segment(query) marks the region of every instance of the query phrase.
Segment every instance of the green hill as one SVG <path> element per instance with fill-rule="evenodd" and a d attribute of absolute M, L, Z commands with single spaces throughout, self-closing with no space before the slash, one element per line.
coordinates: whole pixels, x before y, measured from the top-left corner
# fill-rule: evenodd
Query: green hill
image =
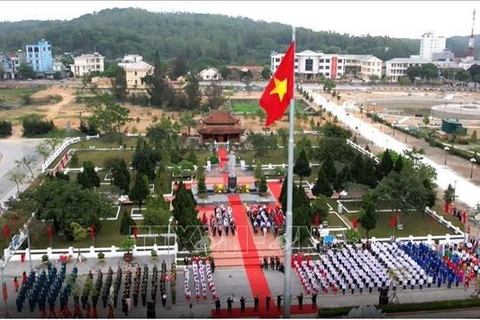
<path fill-rule="evenodd" d="M 291 29 L 288 25 L 277 23 L 270 23 L 239 17 L 231 17 L 222 15 L 179 13 L 155 13 L 140 9 L 120 9 L 116 8 L 85 15 L 69 21 L 34 21 L 0 22 L 0 51 L 13 51 L 37 40 L 44 38 L 51 42 L 54 54 L 69 52 L 76 54 L 97 51 L 112 60 L 122 56 L 126 53 L 138 53 L 143 55 L 147 61 L 152 59 L 154 51 L 158 49 L 162 59 L 181 57 L 192 63 L 216 66 L 226 64 L 244 64 L 248 63 L 269 64 L 269 57 L 272 50 L 285 51 L 291 39 Z M 418 54 L 420 40 L 367 36 L 361 37 L 329 32 L 315 32 L 309 29 L 297 28 L 297 52 L 307 49 L 320 50 L 328 53 L 373 54 L 384 61 L 395 57 L 407 57 L 412 54 Z M 461 39 L 453 41 L 457 47 L 463 43 Z"/>

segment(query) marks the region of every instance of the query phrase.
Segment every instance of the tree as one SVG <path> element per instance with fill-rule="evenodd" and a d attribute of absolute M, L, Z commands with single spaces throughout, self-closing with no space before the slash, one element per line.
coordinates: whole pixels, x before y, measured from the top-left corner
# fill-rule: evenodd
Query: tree
<path fill-rule="evenodd" d="M 377 176 L 378 180 L 381 180 L 382 178 L 387 176 L 393 169 L 394 164 L 390 153 L 388 149 L 383 153 L 383 155 L 381 161 L 377 168 Z"/>
<path fill-rule="evenodd" d="M 84 187 L 85 188 L 89 189 L 98 188 L 100 185 L 100 179 L 96 171 L 95 172 L 95 167 L 93 163 L 90 161 L 85 161 L 82 166 L 83 170 L 77 176 L 77 183 Z"/>
<path fill-rule="evenodd" d="M 36 160 L 35 156 L 25 156 L 21 160 L 17 160 L 14 162 L 18 165 L 17 166 L 23 165 L 22 164 L 26 166 L 30 173 L 32 181 L 34 179 L 34 175 L 32 169 L 32 163 L 33 165 L 36 161 Z"/>
<path fill-rule="evenodd" d="M 120 222 L 120 228 L 119 232 L 121 235 L 125 235 L 127 236 L 131 234 L 131 227 L 136 225 L 136 223 L 131 216 L 130 212 L 126 211 L 124 211 Z"/>
<path fill-rule="evenodd" d="M 122 251 L 127 251 L 127 255 L 129 255 L 135 245 L 135 240 L 130 237 L 125 237 L 120 244 L 119 248 L 121 252 Z"/>
<path fill-rule="evenodd" d="M 333 183 L 337 175 L 335 166 L 333 158 L 329 155 L 331 154 L 327 154 L 327 155 L 323 162 L 322 163 L 322 168 L 328 181 L 331 183 Z"/>
<path fill-rule="evenodd" d="M 319 217 L 321 222 L 327 219 L 329 213 L 329 209 L 328 200 L 326 196 L 319 194 L 316 199 L 312 201 L 312 205 L 315 215 Z"/>
<path fill-rule="evenodd" d="M 186 113 L 183 113 L 180 119 L 180 124 L 181 122 L 182 126 L 186 127 L 188 131 L 188 136 L 192 135 L 191 134 L 191 128 L 195 128 L 197 124 L 197 122 L 194 118 L 192 113 L 188 112 L 184 112 Z"/>
<path fill-rule="evenodd" d="M 327 121 L 321 128 L 321 133 L 322 133 L 324 137 L 343 139 L 347 139 L 351 137 L 352 136 L 352 132 L 341 127 L 329 121 Z"/>
<path fill-rule="evenodd" d="M 155 184 L 155 188 L 154 189 L 157 196 L 163 196 L 163 194 L 167 194 L 171 192 L 172 176 L 170 172 L 168 172 L 163 163 L 160 163 L 155 179 L 154 184 Z"/>
<path fill-rule="evenodd" d="M 174 58 L 170 61 L 170 70 L 171 68 L 170 74 L 170 78 L 172 79 L 176 79 L 181 76 L 186 75 L 188 70 L 186 62 L 183 56 L 184 55 L 179 54 Z"/>
<path fill-rule="evenodd" d="M 154 56 L 154 65 L 155 69 L 152 75 L 147 75 L 144 79 L 147 86 L 147 91 L 150 97 L 150 101 L 153 106 L 161 107 L 165 108 L 170 106 L 174 96 L 173 90 L 168 83 L 166 79 L 166 74 L 160 60 L 159 52 L 156 49 Z"/>
<path fill-rule="evenodd" d="M 396 160 L 394 165 L 393 170 L 399 173 L 402 171 L 403 167 L 403 157 L 400 155 L 399 155 Z"/>
<path fill-rule="evenodd" d="M 112 203 L 105 195 L 94 190 L 85 188 L 74 182 L 61 179 L 45 179 L 43 183 L 36 188 L 35 192 L 28 196 L 34 201 L 37 214 L 36 217 L 40 220 L 49 220 L 53 221 L 55 230 L 64 232 L 66 239 L 73 240 L 73 235 L 70 228 L 71 222 L 78 222 L 82 227 L 87 228 L 94 224 L 98 233 L 102 227 L 99 219 L 113 214 L 113 208 Z"/>
<path fill-rule="evenodd" d="M 361 225 L 366 231 L 367 239 L 369 238 L 369 232 L 375 228 L 377 223 L 376 210 L 376 202 L 375 197 L 373 193 L 366 193 L 362 198 L 362 208 L 359 213 L 359 221 Z"/>
<path fill-rule="evenodd" d="M 7 137 L 11 135 L 12 133 L 12 125 L 11 121 L 4 120 L 0 120 L 0 137 Z"/>
<path fill-rule="evenodd" d="M 459 81 L 465 82 L 469 82 L 472 78 L 470 72 L 466 70 L 460 70 L 462 71 L 458 71 L 455 75 L 455 79 Z"/>
<path fill-rule="evenodd" d="M 285 129 L 281 128 L 277 130 L 277 134 L 280 138 L 281 140 L 282 146 L 287 147 L 288 141 L 288 131 Z"/>
<path fill-rule="evenodd" d="M 451 184 L 449 184 L 447 188 L 444 192 L 443 199 L 446 203 L 450 203 L 449 204 L 453 202 L 455 198 L 455 190 Z"/>
<path fill-rule="evenodd" d="M 50 147 L 50 148 L 49 152 L 53 152 L 56 148 L 58 146 L 64 141 L 64 137 L 58 135 L 52 134 L 43 142 Z"/>
<path fill-rule="evenodd" d="M 48 145 L 44 142 L 38 145 L 37 145 L 35 149 L 37 153 L 43 157 L 43 161 L 45 162 L 47 157 L 50 155 L 50 149 Z"/>
<path fill-rule="evenodd" d="M 187 77 L 187 84 L 184 89 L 187 99 L 187 105 L 188 109 L 195 110 L 199 108 L 201 103 L 202 96 L 199 84 L 199 81 L 197 77 L 190 73 Z"/>
<path fill-rule="evenodd" d="M 420 77 L 422 73 L 422 68 L 419 66 L 411 66 L 407 68 L 406 73 L 411 82 L 413 83 L 417 77 Z"/>
<path fill-rule="evenodd" d="M 429 81 L 430 80 L 436 78 L 438 78 L 439 74 L 438 68 L 435 64 L 431 63 L 426 63 L 421 66 L 421 76 Z"/>
<path fill-rule="evenodd" d="M 25 63 L 20 63 L 19 67 L 17 69 L 20 79 L 36 78 L 35 77 L 36 75 L 32 67 L 29 65 Z"/>
<path fill-rule="evenodd" d="M 311 169 L 309 161 L 306 154 L 305 150 L 302 149 L 295 163 L 293 170 L 294 174 L 298 175 L 300 178 L 300 185 L 302 188 L 302 181 L 304 177 L 308 177 L 311 175 L 312 169 Z"/>
<path fill-rule="evenodd" d="M 474 130 L 471 136 L 470 140 L 475 143 L 477 142 L 477 132 L 478 131 Z"/>
<path fill-rule="evenodd" d="M 300 188 L 294 184 L 293 187 L 293 201 L 292 205 L 293 211 L 293 226 L 295 226 L 297 230 L 296 234 L 300 242 L 299 244 L 301 247 L 301 242 L 309 237 L 310 237 L 310 227 L 312 220 L 315 215 L 314 208 L 310 204 L 309 198 L 307 196 L 303 188 Z M 287 192 L 286 188 L 287 184 L 284 182 L 281 192 L 280 197 L 280 202 L 282 205 L 282 210 L 286 213 L 287 201 Z"/>
<path fill-rule="evenodd" d="M 143 141 L 139 140 L 137 147 L 132 157 L 132 166 L 139 174 L 144 175 L 151 181 L 155 178 L 155 171 L 156 165 L 159 160 L 159 153 L 155 151 L 151 148 Z"/>
<path fill-rule="evenodd" d="M 265 135 L 258 133 L 248 133 L 246 142 L 251 145 L 251 146 L 255 152 L 255 157 L 259 157 L 267 155 L 269 151 L 270 143 L 268 139 Z"/>
<path fill-rule="evenodd" d="M 361 175 L 361 179 L 359 182 L 370 187 L 370 188 L 374 188 L 378 185 L 378 180 L 376 174 L 376 164 L 373 159 L 369 158 L 371 157 L 366 157 L 363 163 L 363 171 Z"/>
<path fill-rule="evenodd" d="M 197 203 L 193 196 L 191 190 L 187 190 L 181 181 L 176 191 L 174 200 L 172 201 L 173 211 L 172 213 L 176 221 L 176 225 L 174 229 L 179 241 L 180 245 L 185 248 L 195 248 L 197 243 L 201 240 L 204 232 L 201 226 L 201 222 L 197 215 L 199 214 L 196 208 Z"/>
<path fill-rule="evenodd" d="M 146 137 L 151 141 L 153 142 L 155 146 L 155 150 L 158 150 L 161 145 L 165 146 L 166 147 L 170 144 L 171 138 L 171 127 L 169 124 L 168 128 L 164 123 L 158 123 L 154 125 L 150 125 L 147 129 Z"/>
<path fill-rule="evenodd" d="M 425 116 L 424 116 L 423 120 L 424 126 L 426 126 L 430 123 L 429 118 L 427 115 Z"/>
<path fill-rule="evenodd" d="M 129 195 L 131 200 L 133 201 L 137 201 L 138 203 L 139 209 L 141 213 L 141 208 L 142 204 L 146 198 L 147 198 L 150 193 L 150 189 L 147 177 L 138 173 L 137 173 L 135 177 L 134 184 L 131 190 Z"/>
<path fill-rule="evenodd" d="M 88 119 L 89 123 L 93 126 L 108 134 L 116 133 L 120 132 L 122 126 L 132 120 L 129 117 L 129 109 L 118 104 L 114 101 L 111 95 L 107 94 L 103 94 L 87 104 L 87 107 L 92 114 Z"/>
<path fill-rule="evenodd" d="M 213 109 L 217 109 L 221 106 L 226 102 L 226 98 L 223 94 L 223 90 L 221 86 L 218 86 L 213 80 L 210 85 L 205 88 L 205 96 L 207 97 L 206 106 L 207 107 Z"/>
<path fill-rule="evenodd" d="M 272 74 L 270 69 L 266 67 L 265 66 L 262 70 L 261 75 L 261 77 L 265 80 L 271 79 L 270 78 Z"/>
<path fill-rule="evenodd" d="M 268 187 L 266 178 L 264 174 L 263 174 L 261 178 L 259 179 L 258 186 L 258 191 L 260 194 L 264 194 L 268 191 Z"/>
<path fill-rule="evenodd" d="M 116 100 L 120 102 L 125 101 L 127 96 L 127 89 L 126 72 L 123 68 L 119 67 L 116 70 L 115 79 L 113 83 L 113 94 Z"/>
<path fill-rule="evenodd" d="M 75 222 L 71 222 L 70 227 L 70 231 L 72 235 L 73 239 L 73 241 L 80 241 L 86 239 L 88 234 L 87 229 L 87 228 L 81 226 L 79 223 Z"/>
<path fill-rule="evenodd" d="M 364 181 L 364 166 L 365 166 L 363 158 L 361 154 L 359 153 L 358 152 L 353 160 L 351 168 L 351 173 L 352 181 L 356 182 L 357 183 L 361 183 L 361 181 Z"/>
<path fill-rule="evenodd" d="M 320 195 L 324 195 L 324 196 L 329 198 L 333 195 L 333 191 L 330 183 L 327 178 L 323 168 L 320 168 L 315 184 L 312 188 L 312 194 L 316 196 Z"/>
<path fill-rule="evenodd" d="M 128 168 L 124 159 L 122 159 L 116 158 L 111 169 L 112 177 L 112 184 L 116 186 L 122 190 L 125 194 L 128 194 L 129 190 L 130 182 L 130 173 Z"/>
<path fill-rule="evenodd" d="M 146 205 L 146 209 L 143 213 L 143 225 L 150 226 L 164 227 L 168 225 L 170 216 L 171 216 L 169 209 L 169 204 L 164 200 L 163 196 L 159 197 L 151 197 L 151 196 L 147 198 Z M 165 233 L 169 230 L 156 230 L 159 232 Z"/>
<path fill-rule="evenodd" d="M 0 66 L 0 81 L 3 81 L 4 79 L 5 72 L 3 68 Z"/>
<path fill-rule="evenodd" d="M 27 175 L 23 172 L 22 172 L 20 167 L 18 163 L 14 168 L 8 170 L 7 172 L 7 176 L 9 180 L 15 183 L 17 190 L 17 196 L 20 192 L 20 185 L 26 182 L 27 178 Z"/>
<path fill-rule="evenodd" d="M 207 193 L 207 189 L 205 181 L 205 173 L 203 165 L 199 165 L 197 169 L 197 178 L 198 184 L 197 182 L 198 194 L 200 195 L 204 195 Z"/>

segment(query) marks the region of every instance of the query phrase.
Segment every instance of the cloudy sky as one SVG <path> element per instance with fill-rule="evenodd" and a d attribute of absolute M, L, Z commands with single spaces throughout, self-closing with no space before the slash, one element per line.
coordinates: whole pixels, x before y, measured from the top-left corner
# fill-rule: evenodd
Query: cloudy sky
<path fill-rule="evenodd" d="M 350 1 L 2 1 L 2 9 L 0 13 L 0 21 L 41 20 L 48 20 L 52 19 L 69 20 L 80 16 L 84 14 L 108 8 L 121 7 L 136 7 L 158 12 L 186 12 L 224 14 L 231 16 L 242 16 L 269 22 L 279 22 L 296 26 L 310 28 L 317 31 L 333 31 L 355 35 L 383 35 L 395 37 L 419 38 L 423 32 L 433 32 L 439 35 L 449 36 L 470 34 L 472 23 L 472 14 L 478 2 L 472 1 Z M 475 34 L 480 33 L 479 25 Z"/>

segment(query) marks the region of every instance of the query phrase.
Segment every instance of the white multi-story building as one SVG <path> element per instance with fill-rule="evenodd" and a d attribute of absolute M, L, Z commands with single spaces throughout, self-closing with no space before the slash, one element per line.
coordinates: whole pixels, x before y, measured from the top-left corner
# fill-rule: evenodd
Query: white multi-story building
<path fill-rule="evenodd" d="M 446 47 L 446 38 L 443 36 L 437 36 L 430 32 L 431 33 L 426 33 L 422 35 L 420 45 L 420 57 L 428 60 L 432 60 L 432 54 L 435 53 L 444 51 Z"/>
<path fill-rule="evenodd" d="M 336 79 L 348 74 L 353 75 L 365 80 L 369 80 L 373 75 L 381 77 L 382 69 L 382 60 L 379 59 L 372 55 L 350 55 L 328 54 L 318 51 L 306 50 L 295 55 L 295 72 L 300 78 L 307 79 L 312 79 L 321 75 L 331 79 Z M 272 52 L 271 57 L 271 67 L 272 73 L 276 71 L 284 55 L 283 53 Z"/>
<path fill-rule="evenodd" d="M 130 63 L 142 62 L 143 61 L 143 57 L 141 55 L 135 54 L 125 54 L 123 58 L 119 59 L 122 61 L 118 64 L 120 65 L 122 62 L 123 64 Z"/>
<path fill-rule="evenodd" d="M 343 57 L 345 60 L 345 68 L 344 75 L 353 75 L 363 80 L 367 81 L 371 80 L 375 78 L 380 79 L 382 76 L 382 60 L 372 55 L 344 55 Z"/>
<path fill-rule="evenodd" d="M 329 54 L 325 54 L 319 51 L 315 52 L 310 50 L 306 50 L 295 54 L 295 73 L 301 78 L 308 79 L 312 79 L 320 75 L 324 75 L 326 78 L 335 79 L 342 76 L 344 71 L 344 59 L 341 55 Z M 274 74 L 285 54 L 273 51 L 271 55 L 271 69 Z"/>
<path fill-rule="evenodd" d="M 426 59 L 415 57 L 416 58 L 410 57 L 412 58 L 396 58 L 389 60 L 385 62 L 385 75 L 388 81 L 392 82 L 396 82 L 399 78 L 407 76 L 406 72 L 409 67 L 416 66 L 420 67 L 424 64 L 432 62 Z"/>
<path fill-rule="evenodd" d="M 119 64 L 125 71 L 126 80 L 127 88 L 131 91 L 137 90 L 142 91 L 146 89 L 146 86 L 144 78 L 148 75 L 152 75 L 154 71 L 154 67 L 151 65 L 143 61 L 131 63 L 123 64 Z"/>
<path fill-rule="evenodd" d="M 75 77 L 81 77 L 88 73 L 97 71 L 102 73 L 104 70 L 104 57 L 98 53 L 92 54 L 83 54 L 79 56 L 74 58 L 74 64 L 71 65 L 71 71 Z"/>

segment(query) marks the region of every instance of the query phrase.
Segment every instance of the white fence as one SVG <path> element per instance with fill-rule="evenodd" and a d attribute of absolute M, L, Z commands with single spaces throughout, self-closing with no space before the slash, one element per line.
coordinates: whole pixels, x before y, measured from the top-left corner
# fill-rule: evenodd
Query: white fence
<path fill-rule="evenodd" d="M 71 256 L 72 259 L 76 259 L 79 253 L 88 259 L 98 258 L 98 253 L 103 252 L 106 258 L 123 257 L 125 251 L 121 251 L 119 247 L 113 245 L 110 247 L 97 247 L 91 246 L 88 248 L 75 248 L 73 247 L 57 249 L 48 248 L 44 249 L 35 249 L 31 250 L 31 257 L 32 261 L 41 260 L 43 255 L 48 255 L 50 261 L 55 261 L 60 259 L 60 256 L 64 255 Z M 152 246 L 134 246 L 131 252 L 132 252 L 134 256 L 151 256 L 151 249 L 156 250 L 158 255 L 168 255 L 169 251 L 171 255 L 175 255 L 175 262 L 178 251 L 178 244 L 176 243 L 173 245 L 165 245 L 161 246 L 156 244 Z M 21 261 L 21 254 L 24 253 L 27 259 L 29 255 L 29 248 L 22 250 L 17 250 L 15 254 L 11 257 L 10 261 Z M 9 255 L 8 249 L 4 249 L 4 254 Z"/>
<path fill-rule="evenodd" d="M 57 157 L 59 157 L 69 145 L 79 142 L 83 140 L 88 140 L 96 138 L 97 138 L 101 137 L 97 134 L 96 136 L 78 137 L 66 139 L 46 160 L 42 166 L 42 173 L 44 173 Z"/>
<path fill-rule="evenodd" d="M 378 164 L 380 163 L 380 160 L 372 153 L 365 149 L 359 145 L 348 139 L 346 141 L 348 145 L 349 145 L 356 150 L 369 157 L 372 159 Z"/>

